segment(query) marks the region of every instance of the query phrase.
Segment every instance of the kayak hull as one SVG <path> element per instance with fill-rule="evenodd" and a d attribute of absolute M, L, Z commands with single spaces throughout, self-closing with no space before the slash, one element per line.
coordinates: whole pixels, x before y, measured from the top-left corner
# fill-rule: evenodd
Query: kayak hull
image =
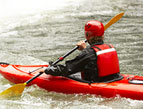
<path fill-rule="evenodd" d="M 90 83 L 92 84 L 76 81 L 65 77 L 46 75 L 48 74 L 42 74 L 42 75 L 38 77 L 28 84 L 29 86 L 33 84 L 35 84 L 41 88 L 45 89 L 48 91 L 52 91 L 69 94 L 81 94 L 79 93 L 86 94 L 90 94 L 99 95 L 103 97 L 107 97 L 107 98 L 119 96 L 134 99 L 139 100 L 143 100 L 143 85 L 141 84 L 132 84 L 128 81 L 134 78 L 140 78 L 140 80 L 143 80 L 143 77 L 139 76 L 126 74 L 122 74 L 123 78 L 122 80 L 116 81 L 109 83 Z M 32 78 L 33 76 L 38 74 L 39 72 L 34 71 L 36 72 L 28 73 L 42 67 L 46 67 L 49 65 L 9 65 L 1 64 L 0 67 L 0 72 L 5 78 L 11 82 L 16 84 L 19 83 L 23 83 Z"/>

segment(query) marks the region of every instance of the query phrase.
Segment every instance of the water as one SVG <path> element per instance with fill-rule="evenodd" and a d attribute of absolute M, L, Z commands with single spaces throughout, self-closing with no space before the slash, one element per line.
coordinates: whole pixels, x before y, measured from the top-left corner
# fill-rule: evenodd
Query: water
<path fill-rule="evenodd" d="M 60 56 L 71 50 L 79 40 L 84 40 L 84 35 L 83 28 L 86 21 L 95 19 L 101 21 L 105 25 L 112 17 L 121 12 L 125 12 L 125 14 L 121 20 L 106 30 L 105 35 L 105 42 L 114 44 L 113 45 L 117 48 L 120 61 L 120 65 L 121 73 L 127 73 L 139 75 L 143 75 L 143 51 L 142 53 L 143 45 L 143 30 L 142 32 L 143 24 L 143 0 L 131 0 L 127 1 L 123 0 L 89 0 L 68 0 L 12 0 L 6 0 L 4 1 L 0 0 L 0 61 L 15 64 L 29 65 L 30 64 L 47 64 L 50 60 L 54 61 Z M 61 94 L 53 92 L 48 92 L 35 86 L 26 88 L 21 98 L 9 99 L 0 100 L 0 105 L 1 109 L 11 109 L 15 108 L 20 109 L 25 109 L 29 108 L 34 109 L 97 109 L 143 109 L 143 101 L 133 100 L 119 97 L 107 99 L 107 98 L 98 97 L 91 95 L 78 95 L 74 94 L 70 95 Z M 13 85 L 0 75 L 0 92 L 7 88 Z M 77 51 L 66 59 L 70 59 L 77 55 L 79 52 Z"/>

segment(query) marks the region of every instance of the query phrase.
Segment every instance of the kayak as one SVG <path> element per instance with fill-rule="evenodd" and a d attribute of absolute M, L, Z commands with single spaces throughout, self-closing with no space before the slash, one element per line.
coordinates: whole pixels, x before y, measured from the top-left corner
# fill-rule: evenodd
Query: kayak
<path fill-rule="evenodd" d="M 138 100 L 143 100 L 143 76 L 132 75 L 128 74 L 122 74 L 123 78 L 120 80 L 116 81 L 112 81 L 101 83 L 91 83 L 89 82 L 76 79 L 73 76 L 72 78 L 57 76 L 53 76 L 45 74 L 42 74 L 42 75 L 38 77 L 28 84 L 29 86 L 33 84 L 35 84 L 41 88 L 46 89 L 44 90 L 58 92 L 68 94 L 93 94 L 99 96 L 105 97 L 107 98 L 119 96 Z M 36 72 L 35 70 L 43 67 L 48 67 L 48 65 L 19 65 L 5 64 L 1 63 L 0 66 L 0 74 L 4 77 L 11 82 L 16 84 L 19 83 L 23 83 L 32 78 L 33 76 L 38 74 L 40 72 Z"/>

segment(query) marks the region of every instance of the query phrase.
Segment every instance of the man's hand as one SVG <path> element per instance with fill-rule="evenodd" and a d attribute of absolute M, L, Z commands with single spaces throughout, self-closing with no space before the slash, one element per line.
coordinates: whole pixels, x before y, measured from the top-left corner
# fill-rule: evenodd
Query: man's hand
<path fill-rule="evenodd" d="M 77 43 L 78 48 L 79 46 L 78 50 L 82 50 L 86 48 L 86 45 L 85 41 L 81 41 Z"/>

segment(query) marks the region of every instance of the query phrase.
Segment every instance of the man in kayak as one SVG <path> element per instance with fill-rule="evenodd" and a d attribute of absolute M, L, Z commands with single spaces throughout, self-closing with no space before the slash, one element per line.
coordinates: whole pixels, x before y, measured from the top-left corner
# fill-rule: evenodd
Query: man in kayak
<path fill-rule="evenodd" d="M 66 77 L 72 74 L 79 73 L 77 72 L 82 72 L 82 79 L 92 82 L 105 82 L 115 80 L 117 80 L 121 78 L 119 66 L 119 63 L 117 53 L 113 45 L 109 44 L 104 44 L 103 40 L 104 38 L 104 26 L 101 22 L 94 20 L 90 20 L 92 21 L 88 21 L 85 25 L 85 36 L 90 46 L 87 47 L 84 41 L 81 41 L 77 43 L 78 49 L 81 50 L 81 53 L 73 59 L 65 62 L 65 65 L 49 65 L 49 67 L 45 69 L 41 69 L 40 72 L 44 72 L 47 74 L 49 74 L 55 76 L 64 76 Z"/>

